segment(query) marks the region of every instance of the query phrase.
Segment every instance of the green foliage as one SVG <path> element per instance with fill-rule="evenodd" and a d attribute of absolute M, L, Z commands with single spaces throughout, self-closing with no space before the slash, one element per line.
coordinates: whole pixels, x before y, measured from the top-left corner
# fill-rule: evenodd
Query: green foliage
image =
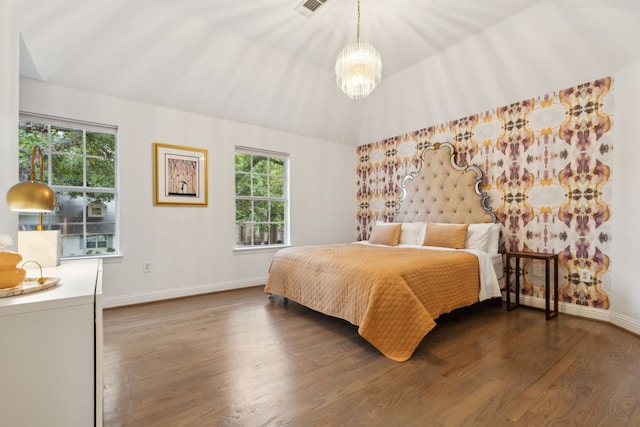
<path fill-rule="evenodd" d="M 53 186 L 104 188 L 115 188 L 115 164 L 116 142 L 115 134 L 100 133 L 46 125 L 34 122 L 20 122 L 19 129 L 19 165 L 20 179 L 25 180 L 29 178 L 33 148 L 37 145 L 43 153 L 44 169 L 43 181 Z M 90 193 L 92 197 L 88 202 L 98 201 L 107 202 L 113 200 L 115 194 L 96 192 Z M 50 160 L 53 175 L 49 178 L 47 165 Z M 37 163 L 36 168 L 40 169 Z"/>
<path fill-rule="evenodd" d="M 272 241 L 273 231 L 284 227 L 285 219 L 285 202 L 277 199 L 285 199 L 285 159 L 274 157 L 260 156 L 241 153 L 236 153 L 235 159 L 236 181 L 236 223 L 243 226 L 244 233 L 255 236 L 263 243 L 282 243 L 282 240 Z"/>

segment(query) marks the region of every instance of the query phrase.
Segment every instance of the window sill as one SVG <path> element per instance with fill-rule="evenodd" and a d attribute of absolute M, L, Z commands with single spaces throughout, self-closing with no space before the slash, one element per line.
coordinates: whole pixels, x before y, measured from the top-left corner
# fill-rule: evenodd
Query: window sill
<path fill-rule="evenodd" d="M 61 261 L 69 261 L 83 259 L 89 259 L 102 258 L 104 264 L 110 264 L 119 263 L 122 261 L 123 255 L 118 253 L 114 254 L 107 254 L 89 255 L 75 256 L 65 257 L 61 257 Z"/>
<path fill-rule="evenodd" d="M 234 248 L 234 253 L 239 254 L 244 254 L 264 252 L 275 252 L 281 249 L 286 248 L 292 246 L 283 244 L 281 245 L 271 245 L 259 246 L 237 247 Z"/>

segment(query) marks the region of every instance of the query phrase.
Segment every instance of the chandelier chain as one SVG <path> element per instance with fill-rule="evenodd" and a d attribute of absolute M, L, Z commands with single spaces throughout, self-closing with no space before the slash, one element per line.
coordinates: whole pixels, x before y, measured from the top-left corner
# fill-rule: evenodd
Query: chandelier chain
<path fill-rule="evenodd" d="M 357 35 L 356 40 L 359 45 L 360 42 L 360 0 L 357 0 Z"/>

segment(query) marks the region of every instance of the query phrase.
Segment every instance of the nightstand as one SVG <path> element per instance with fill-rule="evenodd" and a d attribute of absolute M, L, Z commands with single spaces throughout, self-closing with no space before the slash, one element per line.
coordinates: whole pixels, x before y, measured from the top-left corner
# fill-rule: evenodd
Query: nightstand
<path fill-rule="evenodd" d="M 510 311 L 520 306 L 520 259 L 530 259 L 541 260 L 545 262 L 545 309 L 546 319 L 549 320 L 558 315 L 558 254 L 541 253 L 531 252 L 506 252 L 506 291 L 507 311 Z M 515 304 L 511 302 L 510 294 L 511 274 L 511 258 L 515 258 Z M 554 264 L 553 275 L 554 297 L 554 310 L 550 310 L 550 264 L 552 260 Z"/>

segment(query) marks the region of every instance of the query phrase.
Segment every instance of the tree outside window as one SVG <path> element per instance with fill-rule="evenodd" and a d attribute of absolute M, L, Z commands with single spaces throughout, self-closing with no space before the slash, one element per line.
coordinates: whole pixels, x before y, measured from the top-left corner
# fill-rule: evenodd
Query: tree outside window
<path fill-rule="evenodd" d="M 236 247 L 252 247 L 268 245 L 279 245 L 288 244 L 288 211 L 287 181 L 288 159 L 287 154 L 277 154 L 249 149 L 237 148 L 235 156 L 236 214 Z"/>

